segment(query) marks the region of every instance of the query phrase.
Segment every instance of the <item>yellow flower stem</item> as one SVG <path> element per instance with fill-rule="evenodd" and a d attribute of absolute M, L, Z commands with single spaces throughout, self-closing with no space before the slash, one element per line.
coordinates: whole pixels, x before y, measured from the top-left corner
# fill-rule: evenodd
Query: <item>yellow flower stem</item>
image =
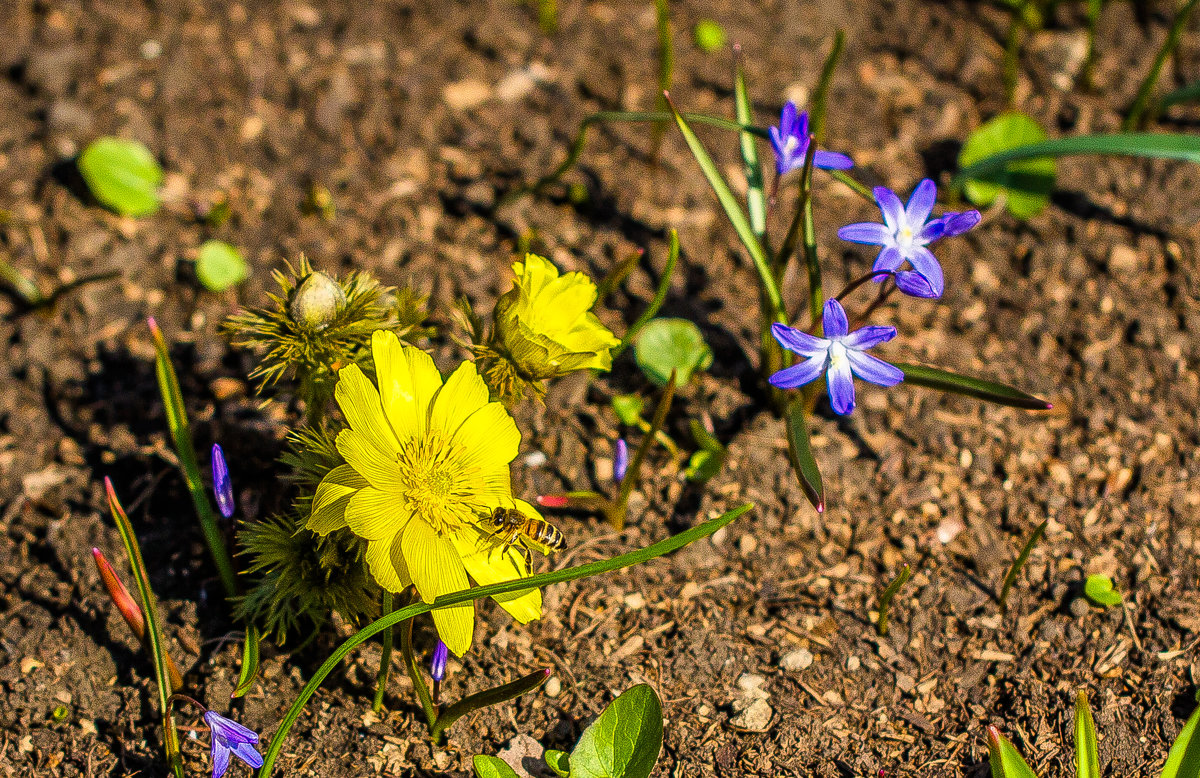
<path fill-rule="evenodd" d="M 391 660 L 393 649 L 394 629 L 386 629 L 381 638 L 382 645 L 381 658 L 376 680 L 376 689 L 372 706 L 373 712 L 377 713 L 381 711 L 389 679 Z M 382 596 L 381 613 L 386 616 L 395 610 L 393 594 L 385 590 Z"/>
<path fill-rule="evenodd" d="M 624 528 L 627 517 L 628 500 L 639 479 L 642 465 L 647 453 L 664 423 L 676 390 L 676 372 L 672 369 L 672 374 L 663 392 L 650 424 L 650 432 L 644 436 L 642 441 L 632 458 L 625 477 L 622 481 L 619 493 L 607 512 L 610 524 L 619 532 Z"/>
<path fill-rule="evenodd" d="M 413 619 L 409 618 L 403 624 L 401 630 L 401 650 L 407 671 L 424 713 L 428 729 L 432 735 L 438 716 L 437 706 L 433 701 L 419 666 L 415 658 L 412 646 L 412 631 Z"/>

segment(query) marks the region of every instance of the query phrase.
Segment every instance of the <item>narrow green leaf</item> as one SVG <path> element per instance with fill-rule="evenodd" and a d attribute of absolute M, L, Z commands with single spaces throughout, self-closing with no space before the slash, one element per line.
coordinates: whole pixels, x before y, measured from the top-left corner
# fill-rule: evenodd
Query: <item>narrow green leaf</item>
<path fill-rule="evenodd" d="M 663 738 L 663 721 L 660 701 L 651 686 L 640 684 L 625 691 L 610 704 L 596 721 L 583 732 L 570 758 L 572 778 L 648 778 L 658 758 Z"/>
<path fill-rule="evenodd" d="M 989 380 L 964 376 L 936 368 L 908 363 L 897 362 L 892 364 L 905 373 L 905 382 L 909 384 L 972 397 L 1007 406 L 1033 410 L 1048 410 L 1052 408 L 1052 404 L 1007 385 Z"/>
<path fill-rule="evenodd" d="M 808 419 L 807 402 L 801 397 L 793 401 L 788 407 L 786 414 L 789 455 L 792 466 L 798 477 L 802 488 L 813 507 L 819 512 L 823 512 L 825 505 L 822 479 L 817 462 L 812 452 L 808 429 Z"/>
<path fill-rule="evenodd" d="M 653 299 L 649 305 L 627 331 L 619 344 L 611 350 L 611 354 L 614 359 L 626 349 L 635 339 L 642 330 L 657 314 L 664 303 L 669 292 L 671 280 L 679 258 L 680 248 L 677 231 L 671 228 L 669 236 L 668 256 Z"/>
<path fill-rule="evenodd" d="M 196 459 L 192 436 L 181 391 L 165 339 L 155 320 L 151 317 L 148 321 L 152 333 L 156 355 L 155 367 L 157 380 L 174 446 L 203 534 L 228 597 L 236 596 L 238 589 L 232 561 L 206 491 Z"/>
<path fill-rule="evenodd" d="M 247 628 L 245 640 L 243 646 L 243 655 L 238 682 L 231 696 L 235 698 L 244 696 L 253 686 L 258 674 L 259 664 L 260 643 L 261 637 L 257 627 L 250 624 Z"/>
<path fill-rule="evenodd" d="M 911 577 L 911 567 L 907 563 L 889 584 L 879 598 L 878 615 L 876 626 L 877 633 L 881 636 L 887 636 L 889 629 L 889 616 L 891 603 L 895 596 Z"/>
<path fill-rule="evenodd" d="M 76 165 L 88 187 L 99 203 L 119 214 L 138 217 L 152 214 L 160 208 L 158 189 L 163 180 L 164 174 L 156 159 L 145 145 L 136 141 L 106 136 L 91 142 L 78 157 Z"/>
<path fill-rule="evenodd" d="M 1020 572 L 1026 563 L 1033 549 L 1043 536 L 1048 526 L 1048 519 L 1037 526 L 1031 534 L 1005 575 L 999 597 L 999 603 L 1002 610 L 1006 608 L 1006 602 L 1009 594 Z"/>
<path fill-rule="evenodd" d="M 992 778 L 1037 778 L 1036 774 L 1025 761 L 1012 743 L 1005 738 L 995 727 L 988 726 L 988 735 L 989 761 L 990 762 Z"/>
<path fill-rule="evenodd" d="M 665 94 L 671 89 L 674 57 L 673 40 L 670 21 L 668 0 L 654 0 L 655 6 L 659 64 L 657 109 L 662 110 L 667 108 Z M 667 128 L 667 122 L 656 122 L 652 127 L 651 148 L 651 158 L 657 160 L 663 136 Z"/>
<path fill-rule="evenodd" d="M 1187 23 L 1198 4 L 1198 0 L 1187 0 L 1178 12 L 1163 44 L 1157 53 L 1150 70 L 1141 84 L 1135 99 L 1123 124 L 1123 129 L 1131 130 L 1140 126 L 1154 89 L 1158 81 L 1163 65 L 1178 46 Z"/>
<path fill-rule="evenodd" d="M 765 244 L 767 212 L 767 200 L 765 192 L 762 168 L 758 153 L 757 138 L 749 132 L 741 131 L 739 135 L 740 149 L 748 185 L 746 199 L 751 230 L 759 241 Z M 752 106 L 748 93 L 740 47 L 735 47 L 735 104 L 736 118 L 739 124 L 748 125 L 752 122 Z"/>
<path fill-rule="evenodd" d="M 204 288 L 212 292 L 220 292 L 242 283 L 249 276 L 249 269 L 240 252 L 228 243 L 216 240 L 208 240 L 200 246 L 195 266 L 196 277 Z"/>
<path fill-rule="evenodd" d="M 1046 138 L 1045 132 L 1035 120 L 1023 113 L 1009 112 L 998 116 L 980 126 L 969 136 L 960 153 L 958 162 L 961 173 L 954 179 L 970 201 L 979 206 L 989 205 L 1002 195 L 1009 211 L 1018 218 L 1027 219 L 1041 211 L 1049 201 L 1049 195 L 1055 186 L 1056 164 L 1051 154 L 1012 156 L 1014 150 L 1039 146 Z"/>
<path fill-rule="evenodd" d="M 687 386 L 695 372 L 706 369 L 712 364 L 713 354 L 698 326 L 689 320 L 677 318 L 659 318 L 647 323 L 637 338 L 634 351 L 635 361 L 646 377 L 657 386 L 665 386 L 674 372 L 679 386 Z"/>
<path fill-rule="evenodd" d="M 822 144 L 825 136 L 825 127 L 827 98 L 833 75 L 844 51 L 845 37 L 845 30 L 838 29 L 835 33 L 834 41 L 830 51 L 824 62 L 820 76 L 813 94 L 811 117 L 811 132 L 818 144 Z"/>
<path fill-rule="evenodd" d="M 46 301 L 46 297 L 42 293 L 37 284 L 5 259 L 0 256 L 0 283 L 8 287 L 28 307 L 38 307 Z"/>
<path fill-rule="evenodd" d="M 1159 778 L 1200 778 L 1200 706 L 1191 715 L 1172 746 L 1162 772 Z"/>
<path fill-rule="evenodd" d="M 647 547 L 612 558 L 505 582 L 469 589 L 440 596 L 432 603 L 414 603 L 376 620 L 345 640 L 315 672 L 288 709 L 271 739 L 257 778 L 270 778 L 274 764 L 292 727 L 307 703 L 328 676 L 350 652 L 377 633 L 435 609 L 499 595 L 529 591 L 555 584 L 610 572 L 654 559 L 709 536 L 749 511 L 754 505 L 747 503 L 718 517 Z"/>
<path fill-rule="evenodd" d="M 1168 108 L 1177 104 L 1191 101 L 1200 100 L 1200 81 L 1197 81 L 1172 91 L 1163 96 L 1158 103 L 1158 113 Z"/>
<path fill-rule="evenodd" d="M 677 385 L 677 373 L 672 370 L 642 441 L 631 457 L 625 476 L 621 482 L 617 497 L 606 506 L 606 514 L 610 523 L 618 532 L 623 529 L 627 520 L 628 502 L 633 490 L 640 481 L 645 458 L 661 431 L 674 398 Z"/>
<path fill-rule="evenodd" d="M 473 767 L 477 778 L 519 778 L 509 765 L 497 757 L 485 755 L 476 755 L 473 759 Z"/>
<path fill-rule="evenodd" d="M 960 155 L 960 170 L 955 176 L 952 183 L 957 186 L 967 179 L 993 175 L 1011 163 L 1041 158 L 1081 155 L 1109 155 L 1154 158 L 1200 163 L 1200 136 L 1170 133 L 1112 133 L 1069 137 L 1011 146 L 1005 150 L 965 164 Z"/>
<path fill-rule="evenodd" d="M 568 778 L 570 774 L 569 756 L 565 752 L 553 749 L 547 749 L 544 754 L 544 760 L 551 770 L 560 778 Z"/>
<path fill-rule="evenodd" d="M 1102 778 L 1099 763 L 1097 741 L 1094 720 L 1087 701 L 1087 696 L 1084 691 L 1080 690 L 1077 695 L 1075 708 L 1076 778 Z"/>
<path fill-rule="evenodd" d="M 1099 574 L 1089 575 L 1085 581 L 1084 588 L 1084 596 L 1096 606 L 1105 608 L 1120 605 L 1123 599 L 1120 593 L 1115 590 L 1112 580 L 1107 576 Z"/>
<path fill-rule="evenodd" d="M 551 670 L 545 669 L 524 676 L 516 680 L 469 696 L 446 708 L 438 717 L 431 731 L 431 736 L 435 743 L 440 742 L 447 729 L 463 716 L 474 711 L 506 702 L 540 687 L 550 676 Z"/>
<path fill-rule="evenodd" d="M 683 116 L 671 105 L 671 110 L 688 146 L 717 197 L 719 202 L 753 261 L 770 308 L 765 318 L 782 323 L 787 323 L 782 296 L 769 259 L 762 245 L 756 236 L 745 214 L 710 156 Z"/>

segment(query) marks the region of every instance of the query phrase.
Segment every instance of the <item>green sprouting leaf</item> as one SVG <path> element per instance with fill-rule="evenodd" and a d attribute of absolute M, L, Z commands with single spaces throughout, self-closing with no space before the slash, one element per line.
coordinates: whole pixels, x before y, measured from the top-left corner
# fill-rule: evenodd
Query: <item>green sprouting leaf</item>
<path fill-rule="evenodd" d="M 1007 406 L 1033 410 L 1047 410 L 1053 408 L 1052 404 L 1002 383 L 957 374 L 936 368 L 907 363 L 891 363 L 905 373 L 905 383 L 968 396 Z"/>
<path fill-rule="evenodd" d="M 706 18 L 698 21 L 693 30 L 693 36 L 695 44 L 700 50 L 707 54 L 717 53 L 725 48 L 728 42 L 728 38 L 724 27 L 714 20 Z"/>
<path fill-rule="evenodd" d="M 1055 186 L 1056 163 L 1053 159 L 1046 157 L 1013 161 L 988 171 L 977 169 L 970 173 L 971 166 L 1007 151 L 1046 140 L 1046 132 L 1028 115 L 1017 112 L 1009 112 L 996 117 L 977 128 L 966 141 L 960 153 L 958 162 L 960 170 L 969 174 L 963 182 L 964 193 L 975 205 L 988 206 L 1003 194 L 1007 209 L 1018 219 L 1028 219 L 1041 211 L 1049 201 L 1049 195 Z"/>
<path fill-rule="evenodd" d="M 233 698 L 242 697 L 251 689 L 258 675 L 260 649 L 260 635 L 257 626 L 249 625 L 247 630 L 243 648 L 243 656 L 237 684 L 232 694 Z"/>
<path fill-rule="evenodd" d="M 652 686 L 641 684 L 627 690 L 612 702 L 595 722 L 583 732 L 570 758 L 571 778 L 647 778 L 655 765 L 662 745 L 663 733 L 663 721 L 660 701 Z"/>
<path fill-rule="evenodd" d="M 473 767 L 477 778 L 519 778 L 509 765 L 497 757 L 485 755 L 476 755 L 473 759 Z"/>
<path fill-rule="evenodd" d="M 824 512 L 824 495 L 822 479 L 818 465 L 812 451 L 809 436 L 806 404 L 803 398 L 798 398 L 791 403 L 786 411 L 787 437 L 789 445 L 789 458 L 807 498 L 818 512 Z"/>
<path fill-rule="evenodd" d="M 1012 743 L 1008 740 L 994 727 L 988 727 L 988 740 L 989 758 L 992 778 L 1037 778 L 1036 774 L 1025 761 Z"/>
<path fill-rule="evenodd" d="M 1109 577 L 1099 574 L 1094 574 L 1087 578 L 1084 585 L 1084 593 L 1086 598 L 1095 605 L 1101 607 L 1110 607 L 1120 605 L 1122 601 L 1122 595 L 1114 589 L 1113 582 Z"/>
<path fill-rule="evenodd" d="M 661 318 L 650 321 L 642 330 L 635 344 L 635 361 L 649 380 L 659 386 L 666 386 L 672 372 L 676 370 L 678 386 L 689 384 L 694 371 L 707 369 L 712 363 L 713 354 L 698 326 L 689 320 L 674 318 Z"/>
<path fill-rule="evenodd" d="M 1200 718 L 1200 706 L 1191 715 L 1172 746 L 1162 772 L 1159 778 L 1198 778 L 1200 774 Z"/>
<path fill-rule="evenodd" d="M 690 419 L 690 426 L 693 437 L 700 448 L 691 455 L 685 473 L 688 480 L 695 482 L 704 482 L 709 480 L 720 472 L 725 460 L 726 448 L 715 436 L 708 432 L 698 420 Z"/>
<path fill-rule="evenodd" d="M 106 136 L 95 140 L 85 148 L 76 161 L 77 168 L 98 202 L 118 214 L 130 216 L 143 216 L 155 213 L 160 207 L 158 191 L 165 175 L 148 147 L 137 141 Z"/>
<path fill-rule="evenodd" d="M 611 402 L 613 409 L 621 423 L 627 426 L 633 426 L 638 425 L 645 407 L 645 401 L 642 396 L 635 394 L 614 395 Z"/>
<path fill-rule="evenodd" d="M 241 283 L 247 278 L 249 273 L 247 265 L 240 252 L 232 246 L 224 242 L 216 240 L 208 240 L 200 246 L 195 267 L 196 277 L 206 289 L 213 292 L 221 292 Z"/>
<path fill-rule="evenodd" d="M 1075 708 L 1076 778 L 1101 778 L 1098 755 L 1097 741 L 1094 720 L 1087 701 L 1086 693 L 1080 689 L 1077 695 Z"/>
<path fill-rule="evenodd" d="M 544 759 L 546 763 L 555 774 L 561 778 L 568 778 L 570 771 L 569 756 L 565 752 L 553 749 L 547 749 L 544 754 Z"/>

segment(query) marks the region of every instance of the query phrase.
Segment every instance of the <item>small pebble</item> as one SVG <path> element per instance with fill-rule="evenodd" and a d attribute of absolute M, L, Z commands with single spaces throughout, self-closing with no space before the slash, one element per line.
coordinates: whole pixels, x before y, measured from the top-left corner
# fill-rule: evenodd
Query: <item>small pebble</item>
<path fill-rule="evenodd" d="M 797 672 L 805 669 L 812 665 L 813 661 L 813 656 L 807 649 L 801 648 L 789 652 L 783 655 L 778 662 L 778 666 L 782 669 L 789 672 Z"/>
<path fill-rule="evenodd" d="M 545 694 L 552 698 L 558 697 L 562 692 L 561 682 L 557 676 L 551 676 L 547 681 L 544 687 Z"/>

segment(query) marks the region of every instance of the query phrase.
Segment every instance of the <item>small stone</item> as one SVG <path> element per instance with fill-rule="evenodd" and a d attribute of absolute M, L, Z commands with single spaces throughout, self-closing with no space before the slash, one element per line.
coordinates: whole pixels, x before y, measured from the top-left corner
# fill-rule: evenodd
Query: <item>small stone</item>
<path fill-rule="evenodd" d="M 626 607 L 632 610 L 639 610 L 645 607 L 646 603 L 644 596 L 639 592 L 635 592 L 628 595 L 624 598 L 624 603 Z"/>
<path fill-rule="evenodd" d="M 492 95 L 491 88 L 485 83 L 476 79 L 467 79 L 447 85 L 443 91 L 443 99 L 450 108 L 457 110 L 465 110 L 479 106 L 488 100 Z"/>
<path fill-rule="evenodd" d="M 739 540 L 739 552 L 744 557 L 752 555 L 758 549 L 758 540 L 751 534 L 744 534 Z"/>
<path fill-rule="evenodd" d="M 1070 613 L 1076 618 L 1082 618 L 1088 615 L 1091 610 L 1089 603 L 1082 597 L 1077 597 L 1072 600 L 1069 606 Z"/>
<path fill-rule="evenodd" d="M 520 778 L 534 778 L 526 767 L 526 763 L 539 764 L 543 758 L 544 750 L 540 743 L 529 735 L 521 733 L 512 739 L 506 748 L 497 753 L 497 757 L 509 765 Z"/>
<path fill-rule="evenodd" d="M 847 671 L 852 672 L 856 671 L 861 667 L 861 663 L 858 657 L 851 655 L 846 662 L 846 667 Z"/>
<path fill-rule="evenodd" d="M 1138 270 L 1139 262 L 1138 254 L 1135 249 L 1129 246 L 1121 245 L 1114 245 L 1110 251 L 1109 260 L 1109 265 L 1111 269 L 1127 272 L 1133 272 Z"/>
<path fill-rule="evenodd" d="M 730 724 L 739 729 L 751 732 L 764 732 L 769 729 L 774 713 L 773 708 L 763 699 L 755 699 L 748 702 L 747 706 L 730 719 Z"/>
<path fill-rule="evenodd" d="M 807 649 L 801 648 L 789 652 L 781 657 L 778 663 L 779 667 L 788 672 L 796 672 L 804 670 L 811 666 L 814 660 L 813 656 Z"/>
<path fill-rule="evenodd" d="M 745 673 L 739 677 L 736 683 L 738 688 L 745 694 L 761 695 L 765 697 L 768 693 L 761 688 L 767 680 L 764 676 L 756 674 Z"/>
<path fill-rule="evenodd" d="M 562 688 L 560 679 L 556 676 L 551 676 L 544 685 L 544 692 L 548 697 L 555 698 L 561 694 Z"/>

